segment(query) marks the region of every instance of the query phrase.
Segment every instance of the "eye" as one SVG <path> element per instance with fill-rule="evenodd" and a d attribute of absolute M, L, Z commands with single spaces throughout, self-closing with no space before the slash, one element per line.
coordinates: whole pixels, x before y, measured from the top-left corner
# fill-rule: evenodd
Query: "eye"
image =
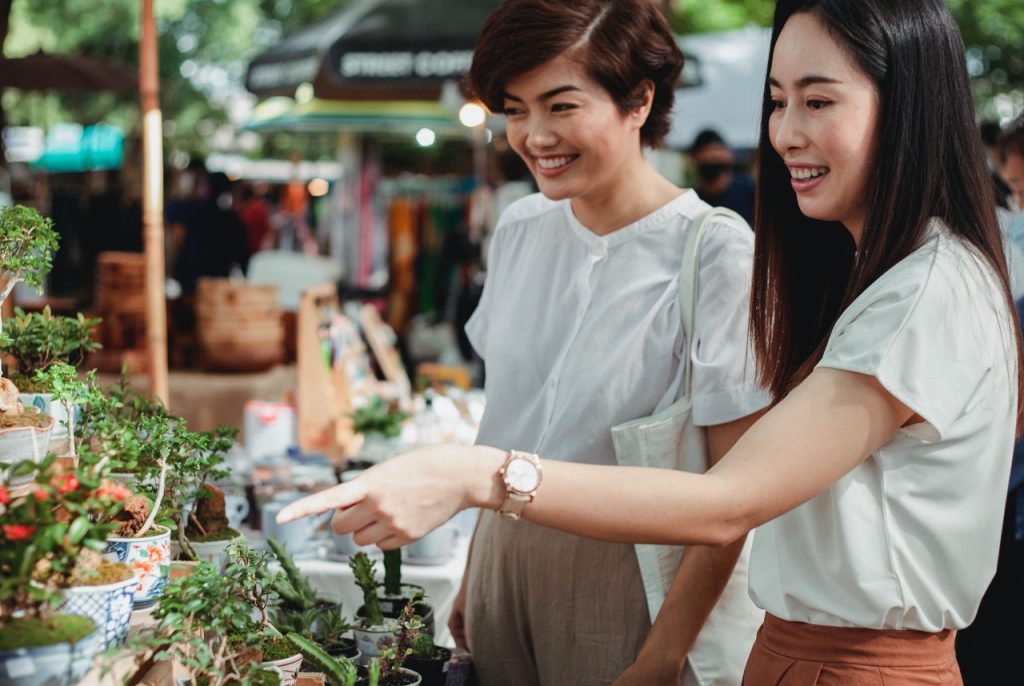
<path fill-rule="evenodd" d="M 551 108 L 552 112 L 566 112 L 577 108 L 577 105 L 568 103 L 555 103 Z"/>
<path fill-rule="evenodd" d="M 520 107 L 508 106 L 504 108 L 503 113 L 506 117 L 510 117 L 518 115 L 523 113 L 523 111 Z"/>
<path fill-rule="evenodd" d="M 771 111 L 776 111 L 780 110 L 784 108 L 785 104 L 781 99 L 771 98 L 769 102 Z"/>
<path fill-rule="evenodd" d="M 831 104 L 831 102 L 826 100 L 816 99 L 812 99 L 807 101 L 807 107 L 812 110 L 819 110 L 823 109 Z"/>

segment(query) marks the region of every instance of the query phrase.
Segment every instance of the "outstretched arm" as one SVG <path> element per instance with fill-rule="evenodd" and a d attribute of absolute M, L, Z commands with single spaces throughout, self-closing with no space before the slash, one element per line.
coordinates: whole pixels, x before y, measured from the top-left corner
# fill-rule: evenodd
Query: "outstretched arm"
<path fill-rule="evenodd" d="M 704 475 L 657 469 L 587 465 L 545 460 L 543 482 L 535 499 L 523 512 L 529 521 L 583 536 L 616 542 L 727 545 L 755 527 L 813 498 L 889 440 L 892 434 L 912 417 L 913 412 L 890 394 L 874 377 L 821 367 L 751 427 L 721 461 Z M 498 474 L 505 452 L 482 446 L 441 446 L 416 450 L 372 468 L 351 482 L 328 489 L 292 504 L 279 515 L 281 522 L 335 508 L 334 529 L 354 532 L 357 543 L 395 547 L 422 536 L 467 506 L 498 509 L 505 496 Z"/>

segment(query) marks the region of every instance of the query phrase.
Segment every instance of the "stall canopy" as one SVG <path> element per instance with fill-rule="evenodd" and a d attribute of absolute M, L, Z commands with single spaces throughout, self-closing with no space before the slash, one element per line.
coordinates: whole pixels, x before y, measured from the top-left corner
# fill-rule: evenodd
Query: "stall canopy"
<path fill-rule="evenodd" d="M 357 0 L 319 21 L 285 37 L 278 45 L 254 59 L 247 70 L 246 87 L 259 96 L 292 95 L 300 84 L 311 83 L 317 98 L 355 100 L 436 100 L 445 81 L 458 80 L 468 71 L 474 45 L 485 18 L 500 4 L 500 0 Z"/>
<path fill-rule="evenodd" d="M 274 97 L 259 103 L 253 110 L 243 129 L 255 131 L 287 131 L 293 133 L 327 133 L 349 131 L 355 133 L 390 134 L 412 136 L 420 129 L 428 128 L 441 137 L 467 138 L 468 130 L 459 124 L 452 112 L 437 101 L 339 101 L 314 99 L 305 103 L 297 103 L 290 98 Z"/>
<path fill-rule="evenodd" d="M 5 58 L 0 55 L 0 88 L 11 87 L 23 90 L 123 91 L 138 91 L 138 69 L 117 62 L 76 54 L 49 54 L 41 52 L 18 58 Z"/>

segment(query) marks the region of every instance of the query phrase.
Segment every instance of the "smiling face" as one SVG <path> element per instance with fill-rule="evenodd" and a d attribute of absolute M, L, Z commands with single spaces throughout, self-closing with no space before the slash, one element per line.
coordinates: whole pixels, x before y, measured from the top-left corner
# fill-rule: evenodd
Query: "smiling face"
<path fill-rule="evenodd" d="M 642 163 L 640 131 L 650 109 L 650 93 L 646 104 L 626 114 L 622 113 L 608 92 L 586 74 L 579 64 L 563 54 L 537 68 L 509 81 L 505 90 L 504 108 L 507 119 L 507 134 L 510 145 L 526 163 L 543 194 L 552 199 L 606 197 L 612 194 L 621 180 L 627 179 L 634 165 Z"/>
<path fill-rule="evenodd" d="M 814 219 L 841 222 L 859 243 L 866 214 L 867 189 L 875 155 L 879 114 L 877 90 L 868 76 L 862 72 L 816 17 L 806 13 L 797 13 L 787 21 L 778 38 L 774 51 L 769 83 L 773 107 L 768 128 L 771 143 L 788 167 L 801 212 Z"/>

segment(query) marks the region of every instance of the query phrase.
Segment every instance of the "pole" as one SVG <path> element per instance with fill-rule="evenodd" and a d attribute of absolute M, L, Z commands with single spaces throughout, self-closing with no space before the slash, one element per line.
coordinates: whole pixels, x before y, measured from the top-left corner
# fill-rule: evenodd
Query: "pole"
<path fill-rule="evenodd" d="M 162 119 L 159 100 L 157 36 L 152 0 L 142 0 L 140 51 L 140 86 L 143 123 L 142 135 L 143 147 L 143 215 L 146 273 L 146 332 L 148 369 L 151 393 L 169 406 L 166 306 L 164 291 L 165 270 L 164 264 Z"/>

